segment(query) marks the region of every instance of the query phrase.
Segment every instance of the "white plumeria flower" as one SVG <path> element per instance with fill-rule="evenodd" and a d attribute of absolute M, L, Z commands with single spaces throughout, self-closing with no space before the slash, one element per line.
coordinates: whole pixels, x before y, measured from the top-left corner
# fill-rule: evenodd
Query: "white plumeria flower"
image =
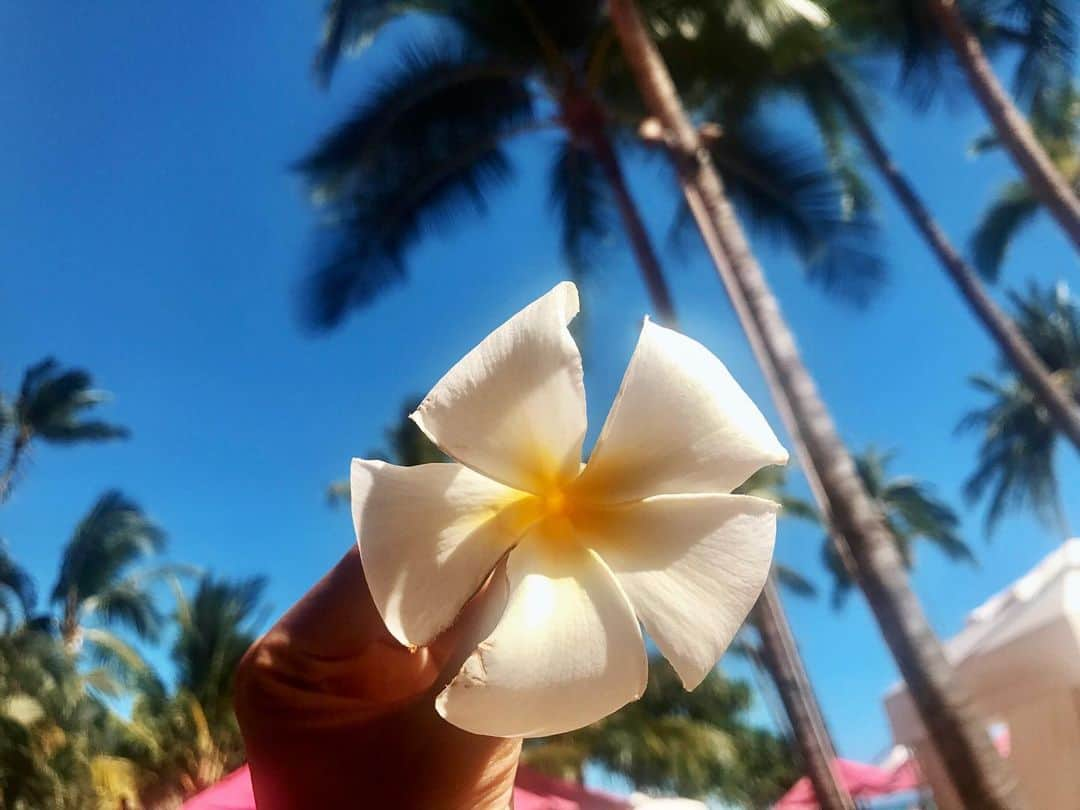
<path fill-rule="evenodd" d="M 533 737 L 565 732 L 592 723 L 642 695 L 647 681 L 647 658 L 639 620 L 689 690 L 698 685 L 723 653 L 759 595 L 771 563 L 777 506 L 770 501 L 729 493 L 761 466 L 785 463 L 788 456 L 762 415 L 719 360 L 699 343 L 647 320 L 617 396 L 588 463 L 581 465 L 586 413 L 581 355 L 566 326 L 578 312 L 577 289 L 565 281 L 512 317 L 457 363 L 436 385 L 411 417 L 430 439 L 458 462 L 401 467 L 374 460 L 353 459 L 351 481 L 353 511 L 362 561 L 373 600 L 391 634 L 405 645 L 425 646 L 450 624 L 496 568 L 500 616 L 435 703 L 448 722 L 474 733 L 504 737 Z"/>

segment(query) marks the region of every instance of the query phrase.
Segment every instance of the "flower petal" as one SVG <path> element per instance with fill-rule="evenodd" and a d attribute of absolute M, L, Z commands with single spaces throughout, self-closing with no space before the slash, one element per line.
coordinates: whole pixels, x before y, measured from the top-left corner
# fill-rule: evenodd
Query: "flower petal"
<path fill-rule="evenodd" d="M 574 522 L 581 540 L 591 546 L 604 560 L 626 593 L 650 637 L 673 666 L 687 690 L 697 686 L 720 658 L 753 606 L 763 586 L 769 570 L 775 538 L 777 503 L 749 496 L 700 494 L 655 497 L 636 502 L 601 508 Z"/>
<path fill-rule="evenodd" d="M 486 478 L 461 465 L 449 463 L 402 467 L 378 461 L 353 459 L 351 479 L 352 509 L 362 561 L 371 595 L 390 633 L 405 645 L 424 646 L 450 624 L 491 571 L 500 557 L 517 541 L 523 527 L 513 519 L 512 505 L 529 496 Z"/>
<path fill-rule="evenodd" d="M 596 499 L 614 503 L 663 494 L 710 493 L 729 492 L 762 466 L 786 463 L 788 456 L 761 413 L 719 360 L 700 343 L 647 320 L 617 396 L 586 467 L 576 485 Z"/>
<path fill-rule="evenodd" d="M 514 487 L 534 492 L 553 481 L 565 481 L 575 477 L 579 470 L 586 419 L 582 364 L 579 350 L 566 326 L 579 310 L 577 290 L 573 284 L 565 281 L 515 315 L 476 346 L 439 381 L 411 417 L 425 433 L 448 454 L 479 472 Z"/>
<path fill-rule="evenodd" d="M 510 589 L 510 599 L 496 629 L 477 649 L 438 698 L 435 706 L 446 720 L 472 733 L 504 737 L 532 737 L 567 732 L 598 720 L 641 696 L 647 681 L 647 662 L 642 635 L 628 600 L 602 561 L 592 552 L 574 543 L 554 544 L 533 531 L 509 556 L 507 567 Z"/>

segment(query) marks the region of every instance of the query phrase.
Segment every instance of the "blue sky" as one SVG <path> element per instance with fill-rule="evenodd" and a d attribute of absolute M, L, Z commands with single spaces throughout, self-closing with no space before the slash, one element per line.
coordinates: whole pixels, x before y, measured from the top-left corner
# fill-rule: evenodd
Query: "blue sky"
<path fill-rule="evenodd" d="M 298 328 L 294 293 L 309 253 L 314 215 L 289 164 L 356 100 L 391 51 L 378 46 L 362 62 L 346 63 L 329 93 L 316 89 L 308 71 L 320 24 L 318 2 L 62 3 L 58 1 L 0 5 L 0 106 L 6 113 L 0 133 L 0 389 L 13 390 L 24 367 L 47 354 L 88 369 L 117 397 L 104 411 L 135 432 L 128 443 L 69 449 L 37 448 L 25 480 L 0 515 L 0 534 L 47 588 L 61 544 L 101 490 L 117 485 L 139 500 L 170 533 L 170 555 L 232 577 L 266 573 L 275 614 L 295 600 L 353 542 L 348 517 L 323 505 L 324 483 L 346 474 L 349 458 L 377 446 L 406 394 L 424 391 L 490 328 L 564 277 L 542 172 L 553 144 L 539 137 L 517 148 L 518 180 L 483 220 L 465 216 L 454 233 L 430 239 L 412 255 L 410 281 L 329 336 L 313 338 Z M 991 367 L 995 354 L 905 220 L 881 189 L 880 202 L 891 282 L 869 310 L 855 313 L 807 286 L 791 256 L 755 239 L 759 254 L 844 437 L 857 449 L 870 443 L 899 450 L 895 471 L 928 479 L 959 508 L 963 478 L 973 465 L 975 440 L 952 435 L 957 419 L 976 401 L 964 377 Z M 897 674 L 863 601 L 854 597 L 841 614 L 820 603 L 790 601 L 793 624 L 843 755 L 870 759 L 889 744 L 881 696 Z M 915 117 L 901 107 L 877 115 L 882 134 L 956 241 L 964 243 L 984 202 L 1013 172 L 1003 157 L 967 160 L 964 148 L 984 127 L 977 109 Z M 991 542 L 984 541 L 980 512 L 965 508 L 964 530 L 981 559 L 978 569 L 952 565 L 931 550 L 920 555 L 914 584 L 934 625 L 942 635 L 957 631 L 967 611 L 1050 552 L 1057 540 L 1025 516 L 1005 521 Z M 588 318 L 584 348 L 593 433 L 602 421 L 648 305 L 628 252 L 616 245 L 582 291 Z M 685 331 L 712 347 L 776 423 L 766 392 L 710 265 L 696 249 L 665 257 Z M 1007 283 L 1063 278 L 1080 283 L 1076 258 L 1049 221 L 1042 221 L 1019 242 L 1004 273 Z M 633 170 L 633 187 L 660 242 L 673 209 L 670 188 L 654 165 Z M 781 527 L 777 555 L 824 584 L 817 531 L 793 524 Z M 1062 447 L 1061 470 L 1070 516 L 1080 521 L 1076 456 Z"/>

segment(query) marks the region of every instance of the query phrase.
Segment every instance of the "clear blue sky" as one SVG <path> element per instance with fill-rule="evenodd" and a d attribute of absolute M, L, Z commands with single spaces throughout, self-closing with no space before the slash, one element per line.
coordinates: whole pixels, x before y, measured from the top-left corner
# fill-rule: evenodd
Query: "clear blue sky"
<path fill-rule="evenodd" d="M 430 240 L 411 257 L 411 280 L 327 338 L 308 337 L 297 326 L 293 296 L 309 250 L 313 214 L 288 164 L 356 100 L 385 54 L 345 65 L 329 94 L 316 90 L 308 71 L 319 28 L 319 2 L 303 2 L 64 3 L 54 1 L 0 5 L 0 108 L 5 112 L 0 134 L 0 387 L 12 390 L 24 366 L 48 354 L 89 369 L 117 397 L 105 412 L 135 431 L 129 443 L 69 449 L 38 448 L 25 481 L 0 515 L 0 533 L 47 587 L 55 571 L 57 552 L 76 521 L 105 487 L 119 486 L 143 503 L 171 534 L 170 555 L 231 576 L 267 573 L 276 613 L 296 599 L 353 541 L 348 517 L 323 505 L 323 485 L 347 472 L 349 458 L 377 446 L 407 393 L 424 391 L 490 328 L 564 276 L 541 169 L 552 145 L 538 138 L 518 149 L 519 180 L 483 220 L 466 218 L 454 234 Z M 952 427 L 975 399 L 964 377 L 991 367 L 995 354 L 904 219 L 881 193 L 891 284 L 868 312 L 854 313 L 806 286 L 793 259 L 761 243 L 759 252 L 843 434 L 855 448 L 871 443 L 900 450 L 895 470 L 931 480 L 959 507 L 962 480 L 973 464 L 974 438 L 955 439 Z M 790 602 L 793 623 L 843 754 L 869 759 L 889 744 L 880 696 L 897 674 L 860 598 L 838 615 L 822 603 Z M 1013 173 L 1002 157 L 968 161 L 964 147 L 984 126 L 976 109 L 916 118 L 899 108 L 878 117 L 884 136 L 958 243 L 965 241 L 983 203 Z M 914 583 L 936 628 L 945 635 L 958 630 L 967 611 L 1050 552 L 1056 540 L 1026 517 L 1005 522 L 991 544 L 983 541 L 980 514 L 967 511 L 964 531 L 979 553 L 980 569 L 957 567 L 931 551 L 920 555 Z M 616 247 L 583 291 L 588 320 L 585 355 L 594 432 L 607 409 L 648 305 L 628 254 Z M 685 330 L 714 349 L 775 421 L 775 414 L 710 266 L 694 252 L 666 256 Z M 1005 273 L 1008 283 L 1063 277 L 1080 285 L 1076 257 L 1045 220 L 1019 243 Z M 785 524 L 779 537 L 778 556 L 824 584 L 816 531 Z M 651 165 L 633 172 L 634 187 L 661 241 L 673 200 L 664 180 Z M 1080 521 L 1076 458 L 1063 447 L 1061 470 L 1072 518 Z"/>

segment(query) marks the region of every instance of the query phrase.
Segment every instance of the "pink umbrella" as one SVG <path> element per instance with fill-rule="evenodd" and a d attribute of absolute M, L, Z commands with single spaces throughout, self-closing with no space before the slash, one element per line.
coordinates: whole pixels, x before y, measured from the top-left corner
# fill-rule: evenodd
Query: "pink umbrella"
<path fill-rule="evenodd" d="M 841 781 L 854 799 L 866 799 L 888 795 L 898 791 L 894 786 L 894 773 L 871 765 L 838 758 L 833 762 Z M 775 810 L 816 810 L 819 806 L 815 798 L 815 793 L 808 777 L 802 777 L 793 786 L 775 805 Z"/>
<path fill-rule="evenodd" d="M 515 810 L 626 810 L 631 805 L 621 798 L 600 792 L 588 790 L 576 784 L 548 777 L 525 768 L 519 768 L 515 781 L 513 796 Z M 190 799 L 184 804 L 182 810 L 256 810 L 249 768 L 245 765 L 216 784 Z"/>

